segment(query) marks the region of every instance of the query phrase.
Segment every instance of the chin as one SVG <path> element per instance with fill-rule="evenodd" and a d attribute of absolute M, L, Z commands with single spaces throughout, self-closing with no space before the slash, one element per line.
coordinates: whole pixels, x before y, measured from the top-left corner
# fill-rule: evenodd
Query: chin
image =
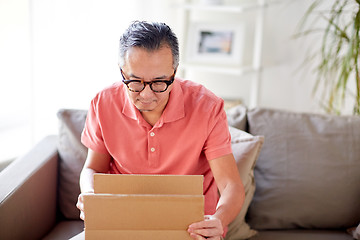
<path fill-rule="evenodd" d="M 145 109 L 138 108 L 139 111 L 142 112 L 151 112 L 153 110 Z"/>
<path fill-rule="evenodd" d="M 145 107 L 141 105 L 137 105 L 136 108 L 141 112 L 149 112 L 154 110 L 156 108 L 152 107 L 148 107 L 150 106 L 146 107 Z"/>

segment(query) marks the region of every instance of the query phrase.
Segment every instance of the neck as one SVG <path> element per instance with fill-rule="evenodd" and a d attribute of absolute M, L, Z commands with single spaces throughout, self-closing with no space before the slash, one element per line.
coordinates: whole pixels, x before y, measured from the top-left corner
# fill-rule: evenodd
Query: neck
<path fill-rule="evenodd" d="M 159 119 L 160 119 L 162 112 L 159 113 L 154 111 L 141 111 L 141 113 L 145 121 L 147 122 L 152 126 L 154 126 Z"/>
<path fill-rule="evenodd" d="M 147 121 L 153 127 L 160 118 L 167 105 L 169 98 L 168 98 L 166 102 L 165 102 L 161 105 L 157 106 L 155 109 L 151 110 L 140 110 L 140 112 L 142 115 L 145 121 Z"/>

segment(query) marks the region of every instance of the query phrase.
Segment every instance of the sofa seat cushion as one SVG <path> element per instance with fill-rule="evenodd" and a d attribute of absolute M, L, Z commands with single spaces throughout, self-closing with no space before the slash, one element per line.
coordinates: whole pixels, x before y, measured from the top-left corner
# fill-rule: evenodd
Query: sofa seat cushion
<path fill-rule="evenodd" d="M 248 219 L 251 227 L 260 230 L 293 229 L 297 228 L 318 229 L 344 229 L 355 226 L 360 222 L 360 210 L 359 206 L 360 192 L 360 116 L 339 116 L 303 113 L 299 113 L 269 109 L 254 109 L 247 112 L 249 131 L 252 135 L 264 135 L 266 139 L 254 170 L 256 185 L 256 190 L 248 212 Z"/>
<path fill-rule="evenodd" d="M 344 231 L 340 231 L 333 230 L 335 231 L 327 230 L 274 230 L 272 231 L 259 231 L 257 235 L 249 239 L 250 240 L 353 240 L 353 238 L 348 234 Z"/>
<path fill-rule="evenodd" d="M 80 220 L 74 220 L 70 221 L 62 221 L 57 224 L 48 235 L 47 234 L 43 240 L 60 240 L 69 239 L 76 235 L 80 233 L 84 230 L 84 222 Z"/>

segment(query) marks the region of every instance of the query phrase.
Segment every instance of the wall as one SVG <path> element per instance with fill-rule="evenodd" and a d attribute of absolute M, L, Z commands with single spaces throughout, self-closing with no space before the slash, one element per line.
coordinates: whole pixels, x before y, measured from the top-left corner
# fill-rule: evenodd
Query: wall
<path fill-rule="evenodd" d="M 32 91 L 31 82 L 30 45 L 29 4 L 27 0 L 19 0 L 15 1 L 5 0 L 0 0 L 0 88 L 1 92 L 0 97 L 0 164 L 2 159 L 11 159 L 25 152 L 31 145 L 31 89 Z"/>
<path fill-rule="evenodd" d="M 57 122 L 56 113 L 59 108 L 88 108 L 91 99 L 99 90 L 121 79 L 117 65 L 117 56 L 118 40 L 122 31 L 135 19 L 161 21 L 167 22 L 178 33 L 180 40 L 187 38 L 181 34 L 183 12 L 174 6 L 184 0 L 141 0 L 129 1 L 107 0 L 16 0 L 0 0 L 0 65 L 2 69 L 0 72 L 1 86 L 0 102 L 1 106 L 0 133 L 3 140 L 8 138 L 4 135 L 10 123 L 16 125 L 17 134 L 8 134 L 15 137 L 15 142 L 2 141 L 1 145 L 10 146 L 34 144 L 47 134 L 57 134 Z M 260 96 L 260 106 L 294 110 L 295 111 L 319 111 L 311 97 L 313 79 L 306 70 L 296 71 L 304 56 L 304 48 L 311 43 L 301 40 L 293 40 L 291 37 L 298 22 L 310 1 L 287 1 L 282 4 L 271 7 L 267 10 L 265 18 L 264 56 L 264 68 Z M 203 73 L 195 73 L 187 75 L 193 80 L 202 83 L 219 95 L 225 98 L 242 98 L 246 105 L 249 95 L 249 89 L 253 76 L 247 75 L 236 79 L 232 76 L 216 75 L 207 75 Z M 250 32 L 247 36 L 247 43 L 253 43 Z M 249 52 L 244 59 L 250 61 Z M 244 19 L 251 22 L 251 15 Z M 17 155 L 22 151 L 15 151 Z"/>
<path fill-rule="evenodd" d="M 270 107 L 288 110 L 313 112 L 320 111 L 311 95 L 314 77 L 308 74 L 310 68 L 299 68 L 306 57 L 306 50 L 312 42 L 310 39 L 294 39 L 293 35 L 295 34 L 300 20 L 309 5 L 310 1 L 286 1 L 278 2 L 274 1 L 265 9 L 264 22 L 262 64 L 262 70 L 258 105 L 264 107 Z M 186 76 L 207 85 L 212 91 L 225 98 L 232 99 L 240 98 L 248 107 L 250 104 L 251 83 L 255 80 L 255 74 L 248 73 L 242 76 L 208 73 L 197 71 L 189 71 Z M 206 14 L 196 12 L 193 17 L 193 21 L 202 21 L 205 19 L 211 22 L 218 21 L 219 18 L 223 22 L 245 24 L 245 43 L 242 49 L 241 55 L 244 64 L 251 64 L 253 60 L 253 56 L 255 21 L 258 10 L 254 10 L 239 14 L 210 12 Z M 228 1 L 234 3 L 237 1 Z M 225 15 L 225 18 L 220 18 Z"/>
<path fill-rule="evenodd" d="M 91 1 L 85 0 L 58 0 L 33 0 L 32 4 L 33 46 L 34 52 L 33 56 L 34 104 L 34 119 L 35 139 L 39 139 L 47 133 L 56 133 L 56 113 L 59 108 L 78 108 L 87 109 L 94 95 L 103 88 L 121 79 L 117 64 L 118 58 L 117 54 L 118 48 L 118 42 L 120 35 L 130 22 L 139 19 L 150 19 L 150 15 L 163 17 L 159 19 L 152 16 L 151 20 L 161 20 L 166 21 L 170 16 L 160 14 L 169 7 L 167 1 L 148 1 L 141 1 L 95 0 Z M 164 6 L 165 10 L 160 8 L 160 6 Z"/>

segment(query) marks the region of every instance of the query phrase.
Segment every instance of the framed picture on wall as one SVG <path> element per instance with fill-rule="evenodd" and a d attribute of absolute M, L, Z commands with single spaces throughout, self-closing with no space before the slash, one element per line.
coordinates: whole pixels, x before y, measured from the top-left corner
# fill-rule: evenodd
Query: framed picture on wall
<path fill-rule="evenodd" d="M 224 24 L 194 23 L 192 23 L 190 27 L 186 46 L 187 46 L 186 60 L 190 63 L 210 63 L 222 65 L 239 65 L 242 63 L 244 40 L 245 29 L 244 28 L 244 24 L 238 24 L 234 25 Z"/>

